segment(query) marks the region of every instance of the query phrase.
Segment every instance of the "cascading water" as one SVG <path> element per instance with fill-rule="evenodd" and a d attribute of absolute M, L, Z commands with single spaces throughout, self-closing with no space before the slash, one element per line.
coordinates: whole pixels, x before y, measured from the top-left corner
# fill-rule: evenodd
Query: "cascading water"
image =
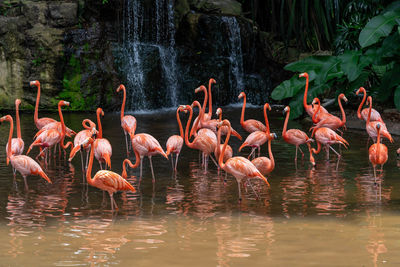
<path fill-rule="evenodd" d="M 226 26 L 228 30 L 228 36 L 229 40 L 228 44 L 230 52 L 229 60 L 230 62 L 230 68 L 229 77 L 231 89 L 233 91 L 235 91 L 234 96 L 238 95 L 240 92 L 244 90 L 243 72 L 243 62 L 241 45 L 241 41 L 240 28 L 238 23 L 235 17 L 222 17 L 221 19 Z"/>
<path fill-rule="evenodd" d="M 145 2 L 141 0 L 125 0 L 123 27 L 123 45 L 120 49 L 118 57 L 121 64 L 119 64 L 121 71 L 124 75 L 130 101 L 127 102 L 127 110 L 136 110 L 151 109 L 152 98 L 157 98 L 161 106 L 168 107 L 177 105 L 176 72 L 177 74 L 175 44 L 175 27 L 173 22 L 174 18 L 173 0 L 155 0 Z M 157 91 L 157 95 L 153 96 L 148 94 L 151 90 Z M 160 78 L 154 76 L 160 68 Z M 146 88 L 150 88 L 148 93 Z"/>

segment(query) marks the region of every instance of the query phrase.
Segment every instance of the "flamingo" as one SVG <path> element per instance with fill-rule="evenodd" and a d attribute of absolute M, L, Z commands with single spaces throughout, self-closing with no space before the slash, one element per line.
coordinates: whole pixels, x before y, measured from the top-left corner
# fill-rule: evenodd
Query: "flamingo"
<path fill-rule="evenodd" d="M 356 95 L 358 95 L 361 93 L 363 93 L 363 98 L 358 108 L 357 113 L 357 117 L 361 120 L 367 121 L 368 113 L 369 112 L 368 108 L 367 108 L 362 109 L 363 106 L 365 101 L 367 97 L 367 95 L 366 91 L 364 87 L 360 87 L 356 92 Z M 378 121 L 383 122 L 383 121 L 379 112 L 372 108 L 370 120 L 373 121 Z"/>
<path fill-rule="evenodd" d="M 220 108 L 218 108 L 216 112 L 216 114 L 219 118 L 218 117 L 218 122 L 221 122 L 222 120 L 222 109 Z M 236 137 L 241 141 L 242 140 L 242 136 L 236 131 L 232 128 L 231 131 L 232 129 L 232 135 Z M 226 134 L 227 136 L 228 128 L 226 126 L 222 126 L 221 133 L 221 135 L 225 136 Z"/>
<path fill-rule="evenodd" d="M 111 164 L 112 148 L 110 142 L 105 138 L 103 138 L 102 133 L 102 127 L 100 115 L 104 117 L 104 113 L 101 108 L 97 108 L 96 112 L 97 118 L 98 132 L 97 137 L 94 141 L 93 146 L 94 144 L 94 155 L 98 161 L 101 169 L 102 169 L 102 163 L 105 163 L 111 170 Z"/>
<path fill-rule="evenodd" d="M 377 129 L 376 127 L 379 122 L 380 125 L 380 134 L 384 137 L 388 139 L 392 144 L 394 141 L 392 137 L 388 131 L 386 126 L 385 123 L 378 121 L 371 121 L 372 105 L 372 97 L 370 96 L 368 96 L 367 101 L 368 104 L 369 102 L 369 111 L 368 116 L 366 122 L 366 130 L 369 135 L 373 140 L 375 143 L 378 133 L 377 134 Z"/>
<path fill-rule="evenodd" d="M 342 120 L 336 116 L 333 115 L 329 113 L 323 113 L 319 114 L 318 118 L 316 118 L 319 111 L 321 107 L 320 101 L 318 98 L 314 98 L 312 105 L 317 104 L 317 108 L 312 117 L 313 122 L 317 125 L 314 126 L 310 129 L 317 128 L 326 127 L 332 129 L 332 130 L 336 130 L 341 127 L 346 128 L 345 124 L 346 122 L 346 116 L 341 102 L 342 98 L 346 103 L 348 101 L 344 94 L 342 92 L 338 97 L 338 101 L 339 107 L 341 111 L 342 116 Z"/>
<path fill-rule="evenodd" d="M 376 126 L 377 134 L 377 141 L 376 143 L 371 145 L 369 149 L 369 159 L 373 166 L 375 182 L 376 182 L 376 165 L 380 164 L 381 166 L 381 171 L 383 170 L 383 166 L 386 162 L 388 159 L 388 149 L 385 144 L 380 143 L 380 130 L 381 126 L 379 122 L 378 122 Z"/>
<path fill-rule="evenodd" d="M 317 149 L 316 151 L 313 147 L 312 149 L 312 153 L 317 154 L 320 152 L 322 143 L 325 147 L 327 154 L 327 159 L 329 159 L 329 149 L 332 149 L 338 156 L 339 159 L 342 156 L 331 147 L 332 144 L 342 144 L 347 150 L 348 143 L 346 140 L 336 133 L 331 129 L 329 128 L 323 127 L 321 128 L 314 128 L 312 133 L 312 137 L 313 137 L 315 133 L 315 139 L 317 143 Z"/>
<path fill-rule="evenodd" d="M 89 144 L 88 144 L 83 148 L 86 152 L 86 163 L 84 166 L 83 159 L 82 151 L 80 148 L 81 144 L 89 137 L 91 137 L 99 132 L 96 129 L 96 124 L 90 120 L 88 119 L 83 119 L 82 124 L 85 129 L 77 133 L 74 139 L 74 148 L 71 150 L 68 161 L 71 162 L 74 157 L 78 151 L 80 151 L 81 157 L 82 169 L 83 171 L 87 168 L 88 160 L 90 149 L 91 148 Z M 86 124 L 88 123 L 89 125 Z"/>
<path fill-rule="evenodd" d="M 173 160 L 173 156 L 171 156 L 172 167 L 176 172 L 177 168 L 178 158 L 183 145 L 184 139 L 183 129 L 179 114 L 180 111 L 184 111 L 186 114 L 188 110 L 184 110 L 185 106 L 181 105 L 182 106 L 179 106 L 176 112 L 176 116 L 180 132 L 180 135 L 174 135 L 168 138 L 166 145 L 167 150 L 166 153 L 167 156 L 172 153 L 175 153 L 176 155 L 175 167 L 174 168 Z"/>
<path fill-rule="evenodd" d="M 145 155 L 149 158 L 152 175 L 152 180 L 154 183 L 155 179 L 154 172 L 152 162 L 152 156 L 159 154 L 163 156 L 168 160 L 168 157 L 157 140 L 152 136 L 148 134 L 143 133 L 132 135 L 130 136 L 132 143 L 132 148 L 135 154 L 136 160 L 135 164 L 130 167 L 135 168 L 140 164 L 140 178 L 142 177 L 142 173 L 143 159 Z"/>
<path fill-rule="evenodd" d="M 11 151 L 12 155 L 20 155 L 23 153 L 24 147 L 24 142 L 21 136 L 20 120 L 19 115 L 19 106 L 21 102 L 20 98 L 15 100 L 16 112 L 16 118 L 17 134 L 17 138 L 12 138 L 11 144 Z M 6 153 L 8 150 L 8 143 L 6 146 Z M 7 156 L 7 166 L 9 163 L 9 159 Z M 15 169 L 13 169 L 14 175 L 15 173 Z"/>
<path fill-rule="evenodd" d="M 204 85 L 201 85 L 201 86 L 195 89 L 195 93 L 202 91 L 204 92 L 204 95 L 203 106 L 200 105 L 199 110 L 199 114 L 195 119 L 193 123 L 193 126 L 198 124 L 201 119 L 200 115 L 202 114 L 208 117 L 208 114 L 205 114 L 205 110 L 207 103 L 208 99 L 208 95 L 207 90 Z M 189 138 L 191 138 L 199 128 L 192 127 Z M 203 121 L 207 121 L 207 118 L 204 118 Z M 200 124 L 201 126 L 201 123 Z"/>
<path fill-rule="evenodd" d="M 260 173 L 260 171 L 247 159 L 243 157 L 238 156 L 230 158 L 224 164 L 223 160 L 229 139 L 231 135 L 231 126 L 229 120 L 224 120 L 219 123 L 219 127 L 224 125 L 228 126 L 228 133 L 218 160 L 219 166 L 226 172 L 231 174 L 235 177 L 238 184 L 239 201 L 241 201 L 241 183 L 243 179 L 247 180 L 248 179 L 253 179 L 258 178 L 263 180 L 267 184 L 268 188 L 270 185 L 266 177 Z M 221 132 L 219 129 L 218 134 L 218 140 L 220 140 Z"/>
<path fill-rule="evenodd" d="M 37 80 L 30 82 L 30 86 L 37 86 L 38 89 L 37 94 L 34 116 L 34 120 L 36 127 L 40 130 L 46 125 L 52 123 L 57 123 L 46 129 L 57 127 L 57 130 L 58 128 L 60 133 L 61 131 L 61 125 L 56 120 L 51 118 L 45 117 L 39 119 L 38 116 L 38 112 L 40 97 L 41 90 L 40 89 L 40 82 Z M 76 134 L 74 131 L 67 127 L 66 129 L 66 133 L 68 137 L 72 137 L 71 136 Z M 41 132 L 37 135 L 38 136 Z"/>
<path fill-rule="evenodd" d="M 277 137 L 275 133 L 270 133 L 270 137 L 268 139 L 268 150 L 269 158 L 267 157 L 258 157 L 254 159 L 251 161 L 254 166 L 259 170 L 261 174 L 265 175 L 273 171 L 275 167 L 275 163 L 271 148 L 271 143 L 272 139 L 276 139 Z"/>
<path fill-rule="evenodd" d="M 240 152 L 242 148 L 248 146 L 252 147 L 252 150 L 248 157 L 249 158 L 254 153 L 256 148 L 258 148 L 258 156 L 260 156 L 260 146 L 261 146 L 268 140 L 270 133 L 268 119 L 266 109 L 271 110 L 270 105 L 266 102 L 263 109 L 266 128 L 264 131 L 257 131 L 253 132 L 248 136 L 244 142 L 239 148 L 239 152 Z"/>
<path fill-rule="evenodd" d="M 205 166 L 205 171 L 207 171 L 208 160 L 208 156 L 212 154 L 214 152 L 217 145 L 217 139 L 215 135 L 211 130 L 203 128 L 204 129 L 200 129 L 197 135 L 191 143 L 189 140 L 189 136 L 188 138 L 190 124 L 192 119 L 193 114 L 193 110 L 191 106 L 187 105 L 186 105 L 185 109 L 188 110 L 190 114 L 187 123 L 185 131 L 185 141 L 186 145 L 190 148 L 199 150 L 203 153 L 203 157 Z M 196 128 L 196 125 L 192 126 Z"/>
<path fill-rule="evenodd" d="M 10 132 L 9 132 L 7 156 L 11 162 L 12 167 L 19 172 L 20 172 L 24 179 L 25 185 L 26 190 L 28 190 L 28 185 L 26 179 L 28 175 L 36 175 L 41 177 L 47 181 L 47 182 L 52 183 L 48 176 L 44 172 L 38 163 L 28 156 L 24 155 L 16 155 L 12 154 L 12 149 L 11 151 L 12 143 L 11 145 L 12 140 L 13 130 L 13 119 L 9 114 L 0 118 L 0 122 L 9 121 L 10 125 Z"/>
<path fill-rule="evenodd" d="M 241 92 L 238 97 L 239 99 L 243 98 L 244 99 L 242 109 L 240 123 L 243 129 L 250 133 L 257 131 L 260 131 L 265 132 L 266 130 L 266 126 L 261 122 L 257 120 L 251 119 L 244 121 L 244 117 L 246 105 L 246 94 L 243 92 Z"/>
<path fill-rule="evenodd" d="M 311 147 L 310 143 L 315 141 L 313 139 L 308 137 L 306 133 L 298 129 L 291 129 L 287 130 L 287 126 L 290 114 L 290 107 L 286 106 L 284 110 L 284 113 L 286 113 L 286 116 L 282 133 L 282 136 L 285 142 L 296 146 L 295 162 L 297 162 L 297 158 L 298 150 L 302 153 L 302 157 L 304 157 L 304 154 L 300 147 L 301 144 L 307 144 L 308 147 L 310 152 L 311 157 L 310 160 L 313 164 L 312 158 L 313 159 L 311 152 Z"/>
<path fill-rule="evenodd" d="M 124 112 L 126 100 L 126 91 L 125 86 L 121 84 L 117 89 L 117 92 L 123 90 L 123 100 L 121 108 L 121 126 L 123 129 L 125 136 L 127 154 L 129 157 L 128 141 L 127 137 L 128 138 L 135 133 L 137 124 L 136 118 L 134 116 L 130 115 L 125 115 L 124 117 Z"/>
<path fill-rule="evenodd" d="M 91 145 L 91 149 L 88 168 L 87 167 L 86 176 L 87 182 L 92 186 L 108 192 L 110 196 L 111 206 L 113 212 L 115 207 L 118 211 L 118 207 L 113 197 L 113 193 L 120 191 L 130 191 L 134 193 L 136 192 L 135 188 L 126 180 L 118 174 L 112 171 L 108 170 L 100 170 L 95 174 L 93 178 L 91 178 L 91 174 L 93 162 L 95 151 L 94 152 L 95 146 L 93 139 L 89 137 L 82 143 L 81 147 Z"/>
<path fill-rule="evenodd" d="M 303 105 L 306 111 L 311 118 L 316 110 L 316 107 L 311 105 L 308 105 L 307 102 L 307 98 L 309 83 L 309 77 L 308 73 L 305 72 L 300 74 L 299 77 L 305 77 L 306 79 L 305 92 L 303 98 Z M 324 113 L 328 113 L 328 112 L 325 108 L 321 106 L 319 112 Z"/>
<path fill-rule="evenodd" d="M 30 146 L 26 154 L 28 155 L 31 150 L 34 146 L 39 146 L 43 148 L 44 148 L 38 155 L 37 157 L 41 156 L 45 151 L 47 156 L 47 149 L 48 150 L 50 146 L 51 147 L 59 143 L 60 143 L 62 148 L 65 150 L 68 146 L 72 146 L 72 142 L 68 142 L 67 144 L 64 144 L 65 134 L 66 131 L 63 117 L 61 107 L 64 106 L 68 106 L 71 104 L 70 103 L 66 101 L 60 100 L 58 104 L 58 110 L 61 122 L 62 129 L 61 133 L 56 129 L 50 129 L 42 132 L 35 140 Z M 47 162 L 47 157 L 46 158 L 46 164 Z"/>

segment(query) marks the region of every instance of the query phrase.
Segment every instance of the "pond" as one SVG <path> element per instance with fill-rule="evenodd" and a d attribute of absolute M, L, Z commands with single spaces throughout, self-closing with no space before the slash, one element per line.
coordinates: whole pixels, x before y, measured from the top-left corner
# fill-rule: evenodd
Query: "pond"
<path fill-rule="evenodd" d="M 396 159 L 395 146 L 388 143 L 389 158 L 381 176 L 381 188 L 374 184 L 373 171 L 368 159 L 366 131 L 347 130 L 344 136 L 350 144 L 349 150 L 343 149 L 343 156 L 337 168 L 336 156 L 331 153 L 331 161 L 326 161 L 322 153 L 316 157 L 317 166 L 313 169 L 308 160 L 308 155 L 295 166 L 294 159 L 295 147 L 285 143 L 281 136 L 284 116 L 279 112 L 270 114 L 271 130 L 280 137 L 271 144 L 277 167 L 268 177 L 271 187 L 267 188 L 261 181 L 253 181 L 260 198 L 257 199 L 251 188 L 243 189 L 243 200 L 239 204 L 236 179 L 229 174 L 226 182 L 211 161 L 207 174 L 201 169 L 198 152 L 184 147 L 181 154 L 176 175 L 172 172 L 170 162 L 160 156 L 153 157 L 156 181 L 153 185 L 148 160 L 144 160 L 143 177 L 140 183 L 138 178 L 128 178 L 137 189 L 136 193 L 116 193 L 115 198 L 120 210 L 112 214 L 109 197 L 98 189 L 87 185 L 83 177 L 79 155 L 69 164 L 63 160 L 55 160 L 45 171 L 54 183 L 48 185 L 43 179 L 32 176 L 28 177 L 29 190 L 25 191 L 23 179 L 19 174 L 13 179 L 11 167 L 5 165 L 5 146 L 9 129 L 8 122 L 0 126 L 0 252 L 3 265 L 77 266 L 83 265 L 188 266 L 303 266 L 338 266 L 400 265 L 400 235 L 400 194 L 399 163 Z M 134 114 L 138 122 L 137 133 L 149 133 L 158 139 L 163 146 L 170 135 L 178 133 L 175 111 Z M 124 137 L 120 124 L 119 113 L 106 113 L 103 119 L 103 135 L 113 145 L 112 170 L 121 174 L 123 160 L 126 154 Z M 23 114 L 21 127 L 26 151 L 36 130 L 33 121 L 33 114 Z M 70 128 L 80 131 L 82 119 L 89 118 L 95 121 L 95 114 L 66 113 L 65 120 Z M 239 125 L 240 109 L 236 107 L 226 107 L 223 114 L 243 136 L 247 136 Z M 262 108 L 253 108 L 246 110 L 246 118 L 262 119 Z M 289 121 L 289 128 L 298 128 L 308 131 L 309 125 Z M 233 137 L 230 142 L 236 156 L 240 142 Z M 40 113 L 39 117 L 49 116 L 57 118 L 57 114 Z M 129 171 L 129 175 L 139 175 L 139 169 Z M 30 155 L 35 157 L 39 151 L 36 147 Z M 93 175 L 100 166 L 95 161 Z M 242 151 L 241 156 L 249 152 L 248 148 Z M 182 115 L 182 119 L 185 123 L 188 115 Z M 265 145 L 261 154 L 267 154 Z"/>

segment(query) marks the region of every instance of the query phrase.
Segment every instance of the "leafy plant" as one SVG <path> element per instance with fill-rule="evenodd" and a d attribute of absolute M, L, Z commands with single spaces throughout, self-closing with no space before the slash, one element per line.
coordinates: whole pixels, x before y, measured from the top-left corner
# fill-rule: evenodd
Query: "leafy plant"
<path fill-rule="evenodd" d="M 358 43 L 360 50 L 355 49 L 351 50 L 345 50 L 342 55 L 334 56 L 311 56 L 285 66 L 285 69 L 294 72 L 306 72 L 310 73 L 309 93 L 308 97 L 312 98 L 323 93 L 331 93 L 334 91 L 336 95 L 342 92 L 349 93 L 358 87 L 370 85 L 371 94 L 377 97 L 379 101 L 384 102 L 393 96 L 395 106 L 400 110 L 400 88 L 398 85 L 400 82 L 400 65 L 399 61 L 400 53 L 400 33 L 399 29 L 400 21 L 400 1 L 397 1 L 386 8 L 378 15 L 369 20 L 358 36 Z M 299 80 L 298 75 L 294 75 L 290 80 L 284 82 L 275 88 L 271 95 L 274 100 L 281 100 L 287 98 L 292 98 L 290 102 L 292 119 L 302 115 L 303 109 L 302 104 L 303 90 L 305 83 L 304 79 Z"/>

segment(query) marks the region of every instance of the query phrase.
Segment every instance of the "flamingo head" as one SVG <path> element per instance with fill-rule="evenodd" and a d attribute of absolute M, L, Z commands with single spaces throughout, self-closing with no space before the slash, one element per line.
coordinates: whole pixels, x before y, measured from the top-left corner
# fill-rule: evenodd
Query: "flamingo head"
<path fill-rule="evenodd" d="M 356 92 L 356 95 L 358 95 L 363 92 L 365 93 L 365 88 L 364 87 L 360 87 Z"/>
<path fill-rule="evenodd" d="M 212 78 L 210 78 L 209 82 L 213 84 L 217 83 L 216 82 L 216 80 Z"/>
<path fill-rule="evenodd" d="M 98 108 L 96 111 L 96 113 L 102 115 L 100 116 L 104 116 L 104 110 L 103 112 L 102 108 Z"/>
<path fill-rule="evenodd" d="M 95 137 L 98 132 L 96 128 L 94 127 L 93 126 L 91 130 L 92 136 L 92 138 L 96 138 Z"/>
<path fill-rule="evenodd" d="M 184 112 L 185 110 L 186 112 L 191 110 L 192 108 L 192 106 L 190 105 L 182 105 L 185 106 L 184 108 Z"/>
<path fill-rule="evenodd" d="M 238 99 L 240 99 L 244 97 L 245 97 L 245 93 L 243 92 L 241 92 L 238 97 Z"/>
<path fill-rule="evenodd" d="M 203 85 L 201 85 L 201 86 L 195 89 L 195 93 L 197 93 L 203 90 L 204 91 L 205 90 L 206 91 L 207 90 L 205 86 Z"/>
<path fill-rule="evenodd" d="M 11 115 L 6 115 L 0 118 L 0 122 L 2 122 L 7 121 L 5 120 L 11 121 L 12 119 Z"/>
<path fill-rule="evenodd" d="M 372 97 L 370 96 L 368 96 L 366 103 L 367 105 L 371 105 L 372 103 Z"/>
<path fill-rule="evenodd" d="M 30 81 L 30 86 L 39 86 L 40 84 L 38 80 L 34 80 L 36 81 Z"/>
<path fill-rule="evenodd" d="M 16 99 L 15 101 L 15 105 L 18 106 L 21 104 L 21 100 L 20 99 Z"/>
<path fill-rule="evenodd" d="M 376 126 L 376 127 L 378 131 L 381 127 L 382 126 L 378 123 Z"/>
<path fill-rule="evenodd" d="M 222 109 L 220 108 L 219 107 L 216 111 L 216 115 L 218 116 L 222 113 Z"/>
<path fill-rule="evenodd" d="M 187 113 L 187 110 L 186 105 L 180 105 L 178 108 L 179 112 L 182 111 L 186 113 Z"/>
<path fill-rule="evenodd" d="M 285 113 L 290 111 L 290 107 L 288 106 L 286 106 L 283 111 L 284 115 Z"/>
<path fill-rule="evenodd" d="M 94 141 L 94 139 L 90 137 L 86 138 L 81 144 L 81 147 L 83 147 L 87 145 L 88 144 L 92 144 Z"/>
<path fill-rule="evenodd" d="M 276 134 L 277 133 L 270 133 L 269 138 L 271 139 L 269 140 L 277 139 L 278 138 Z"/>
<path fill-rule="evenodd" d="M 267 103 L 265 103 L 264 108 L 269 110 L 270 112 L 271 110 L 271 108 L 269 104 Z"/>
<path fill-rule="evenodd" d="M 318 99 L 317 97 L 313 99 L 312 104 L 313 105 L 318 104 L 316 103 L 320 103 L 319 97 Z"/>
<path fill-rule="evenodd" d="M 117 92 L 119 92 L 121 90 L 125 90 L 125 86 L 123 84 L 119 85 L 119 86 L 116 91 Z"/>
<path fill-rule="evenodd" d="M 299 77 L 303 77 L 308 78 L 309 76 L 307 72 L 303 72 L 305 73 L 301 73 L 299 76 Z"/>
<path fill-rule="evenodd" d="M 348 102 L 348 100 L 344 94 L 342 92 L 339 96 L 339 98 L 345 100 L 343 101 Z"/>
<path fill-rule="evenodd" d="M 62 100 L 60 102 L 59 100 L 59 105 L 64 106 L 69 106 L 70 104 L 70 102 Z"/>

